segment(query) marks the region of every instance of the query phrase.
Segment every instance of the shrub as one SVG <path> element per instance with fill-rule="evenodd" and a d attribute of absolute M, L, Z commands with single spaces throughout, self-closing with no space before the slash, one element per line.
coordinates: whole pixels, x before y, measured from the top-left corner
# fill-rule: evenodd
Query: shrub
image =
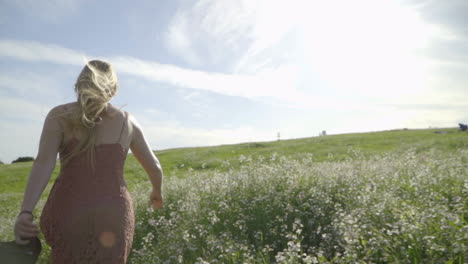
<path fill-rule="evenodd" d="M 241 167 L 224 172 L 209 172 L 191 171 L 184 179 L 168 178 L 165 187 L 165 208 L 156 211 L 148 210 L 146 204 L 148 190 L 144 186 L 134 193 L 137 219 L 134 246 L 131 258 L 132 263 L 348 263 L 464 263 L 468 243 L 466 235 L 468 229 L 466 212 L 468 167 L 464 166 L 468 151 L 463 149 L 451 155 L 440 154 L 431 150 L 423 153 L 413 151 L 399 152 L 365 158 L 358 152 L 353 152 L 345 161 L 313 162 L 313 156 L 307 156 L 300 161 L 274 155 L 269 158 L 240 157 Z"/>
<path fill-rule="evenodd" d="M 20 157 L 15 160 L 11 162 L 13 163 L 24 162 L 34 161 L 34 158 L 32 157 Z"/>

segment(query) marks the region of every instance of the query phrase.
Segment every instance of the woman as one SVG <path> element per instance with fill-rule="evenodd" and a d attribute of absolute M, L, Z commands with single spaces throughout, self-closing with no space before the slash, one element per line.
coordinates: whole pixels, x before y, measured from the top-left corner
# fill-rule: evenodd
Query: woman
<path fill-rule="evenodd" d="M 125 263 L 130 251 L 133 239 L 135 221 L 131 198 L 127 190 L 123 175 L 123 167 L 129 148 L 147 172 L 153 186 L 150 198 L 153 208 L 162 208 L 163 204 L 161 191 L 162 179 L 162 167 L 146 141 L 141 128 L 132 116 L 120 110 L 109 103 L 118 90 L 118 81 L 111 65 L 102 61 L 94 60 L 87 63 L 79 76 L 75 86 L 78 101 L 54 107 L 47 115 L 41 136 L 38 154 L 31 171 L 25 192 L 22 207 L 15 224 L 16 244 L 24 244 L 29 242 L 25 238 L 37 236 L 39 232 L 38 226 L 33 223 L 33 210 L 50 178 L 56 163 L 57 152 L 60 154 L 61 170 L 52 188 L 41 215 L 40 226 L 46 240 L 52 250 L 52 263 Z"/>

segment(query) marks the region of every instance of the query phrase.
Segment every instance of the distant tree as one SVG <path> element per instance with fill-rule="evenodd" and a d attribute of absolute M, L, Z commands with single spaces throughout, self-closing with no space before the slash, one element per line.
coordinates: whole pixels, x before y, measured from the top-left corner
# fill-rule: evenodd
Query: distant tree
<path fill-rule="evenodd" d="M 13 163 L 23 162 L 34 161 L 34 158 L 32 157 L 20 157 L 15 160 L 11 162 Z"/>
<path fill-rule="evenodd" d="M 460 130 L 462 131 L 466 131 L 468 129 L 468 125 L 460 123 L 459 124 Z"/>
<path fill-rule="evenodd" d="M 0 165 L 4 164 L 0 159 Z"/>

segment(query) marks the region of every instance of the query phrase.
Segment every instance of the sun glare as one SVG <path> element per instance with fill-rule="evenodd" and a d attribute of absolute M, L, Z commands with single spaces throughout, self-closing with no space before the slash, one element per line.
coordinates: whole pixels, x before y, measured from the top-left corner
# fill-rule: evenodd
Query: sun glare
<path fill-rule="evenodd" d="M 299 30 L 300 53 L 303 65 L 312 65 L 326 81 L 341 89 L 345 88 L 350 92 L 376 96 L 384 93 L 388 98 L 414 94 L 423 89 L 426 76 L 427 62 L 416 53 L 427 46 L 431 34 L 430 27 L 424 23 L 415 11 L 400 5 L 395 1 L 376 1 L 362 0 L 360 1 L 297 1 L 297 19 Z"/>

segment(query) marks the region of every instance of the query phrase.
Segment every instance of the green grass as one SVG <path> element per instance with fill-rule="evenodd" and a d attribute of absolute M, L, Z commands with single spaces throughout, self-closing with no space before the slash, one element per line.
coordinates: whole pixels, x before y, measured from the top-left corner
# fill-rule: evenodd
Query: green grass
<path fill-rule="evenodd" d="M 145 195 L 137 195 L 137 231 L 131 263 L 232 263 L 460 263 L 465 263 L 468 246 L 467 231 L 468 165 L 461 163 L 468 158 L 468 151 L 464 149 L 449 153 L 434 149 L 427 152 L 417 152 L 414 148 L 367 157 L 361 153 L 356 153 L 342 161 L 314 162 L 310 155 L 306 155 L 299 160 L 276 156 L 244 160 L 239 168 L 223 172 L 210 171 L 204 172 L 192 171 L 184 178 L 170 178 L 166 187 L 166 208 L 155 212 L 148 211 L 144 205 Z"/>
<path fill-rule="evenodd" d="M 176 175 L 182 178 L 189 167 L 195 170 L 212 169 L 221 169 L 223 162 L 228 161 L 233 165 L 238 165 L 238 157 L 242 155 L 246 156 L 255 155 L 270 156 L 275 153 L 299 159 L 305 153 L 311 153 L 316 161 L 330 160 L 330 155 L 337 161 L 345 159 L 349 154 L 347 150 L 351 149 L 362 152 L 368 156 L 384 153 L 388 151 L 413 147 L 419 152 L 434 148 L 448 152 L 468 146 L 467 133 L 462 133 L 455 129 L 425 129 L 423 130 L 401 130 L 367 133 L 335 135 L 268 142 L 259 142 L 230 145 L 224 145 L 212 147 L 184 148 L 159 151 L 155 152 L 163 165 L 167 175 Z M 435 131 L 442 131 L 446 134 L 436 134 Z"/>
<path fill-rule="evenodd" d="M 210 245 L 196 239 L 187 244 L 174 243 L 189 251 L 180 254 L 165 247 L 160 250 L 145 251 L 144 247 L 160 247 L 165 243 L 173 243 L 162 239 L 148 239 L 151 228 L 147 221 L 151 219 L 169 219 L 171 212 L 180 214 L 178 230 L 190 232 L 197 228 L 184 219 L 197 219 L 199 228 L 206 228 L 211 236 L 203 239 L 216 241 L 224 246 L 236 248 L 240 241 L 248 241 L 243 248 L 238 248 L 225 260 L 234 263 L 241 260 L 253 262 L 241 254 L 252 256 L 258 264 L 262 259 L 272 261 L 277 255 L 280 259 L 288 246 L 288 232 L 277 231 L 278 237 L 268 237 L 261 224 L 270 221 L 271 216 L 259 213 L 270 210 L 273 215 L 284 218 L 282 207 L 289 204 L 304 214 L 300 217 L 313 217 L 305 213 L 309 208 L 298 207 L 297 194 L 306 190 L 296 185 L 298 181 L 309 189 L 319 192 L 318 186 L 326 188 L 324 195 L 330 199 L 330 204 L 309 204 L 330 213 L 318 219 L 319 222 L 336 221 L 336 204 L 356 210 L 364 206 L 374 207 L 380 202 L 379 193 L 393 196 L 400 195 L 405 199 L 391 198 L 391 203 L 384 208 L 383 218 L 375 217 L 375 221 L 391 224 L 398 223 L 398 217 L 417 220 L 397 210 L 406 207 L 419 213 L 430 208 L 426 200 L 440 199 L 443 207 L 445 199 L 466 198 L 460 179 L 466 180 L 466 173 L 462 178 L 450 177 L 426 186 L 428 179 L 419 177 L 417 183 L 437 190 L 437 194 L 421 193 L 414 185 L 414 177 L 417 173 L 415 164 L 398 164 L 405 161 L 393 156 L 398 153 L 407 158 L 409 152 L 420 160 L 428 159 L 438 165 L 434 167 L 430 161 L 427 165 L 432 169 L 425 176 L 437 179 L 447 171 L 458 170 L 452 161 L 458 151 L 468 149 L 468 133 L 460 132 L 453 128 L 442 129 L 400 130 L 369 133 L 334 135 L 320 137 L 208 147 L 184 148 L 156 151 L 165 172 L 166 208 L 155 215 L 146 213 L 144 206 L 150 186 L 147 176 L 133 155 L 129 155 L 125 167 L 125 178 L 130 190 L 135 196 L 139 225 L 136 232 L 134 248 L 145 253 L 145 258 L 137 254 L 132 255 L 133 263 L 146 263 L 145 259 L 159 252 L 159 256 L 176 256 L 193 262 L 199 257 L 212 258 L 218 253 L 209 253 Z M 406 253 L 419 260 L 425 259 L 427 254 L 437 254 L 442 259 L 450 259 L 433 248 L 434 253 L 428 253 L 426 242 L 413 241 L 415 234 L 408 232 L 394 240 L 375 230 L 367 230 L 383 241 L 404 242 L 406 246 L 424 244 L 401 253 L 390 245 L 381 245 L 382 251 L 372 249 L 367 253 L 344 242 L 344 235 L 337 226 L 330 226 L 329 235 L 333 237 L 328 243 L 335 243 L 338 249 L 332 250 L 320 239 L 313 243 L 313 238 L 307 237 L 308 245 L 327 251 L 323 258 L 330 260 L 345 249 L 363 258 L 388 260 L 377 263 L 388 263 Z M 12 240 L 12 225 L 18 211 L 32 162 L 0 165 L 0 203 L 1 217 L 0 240 Z M 246 185 L 217 190 L 193 189 L 189 185 L 203 187 L 192 183 L 201 180 L 219 181 L 227 177 L 238 178 L 240 172 L 250 175 Z M 272 191 L 270 181 L 290 179 L 296 188 L 282 188 L 275 186 L 275 192 L 284 199 L 273 206 L 271 201 L 255 203 L 251 211 L 244 211 L 250 204 Z M 369 180 L 350 191 L 348 182 L 342 182 L 331 173 L 333 167 L 349 166 L 354 180 L 365 179 Z M 207 215 L 211 212 L 219 213 L 220 194 L 226 201 L 233 203 L 231 211 L 224 212 L 222 221 L 230 224 L 226 226 L 211 227 Z M 363 165 L 362 160 L 373 160 L 387 170 L 385 175 L 398 175 L 397 182 L 380 182 L 371 184 L 379 174 L 367 165 Z M 373 191 L 374 205 L 353 199 L 354 194 L 370 186 L 381 189 Z M 445 218 L 438 215 L 435 221 L 422 224 L 429 234 L 439 234 L 440 225 L 436 222 Z M 49 189 L 59 170 L 57 167 L 36 209 L 36 216 L 40 213 Z M 288 172 L 288 168 L 296 166 L 294 162 L 305 158 L 312 160 L 315 167 L 299 166 L 296 171 Z M 172 236 L 176 235 L 159 225 L 159 236 Z M 468 158 L 465 151 L 456 161 L 463 164 L 468 164 Z M 269 179 L 263 166 L 271 166 L 276 169 Z M 234 233 L 241 224 L 249 231 L 238 236 Z M 359 243 L 369 245 L 375 242 L 369 237 L 364 236 Z M 295 219 L 286 217 L 287 228 L 292 228 Z M 257 233 L 263 235 L 264 243 L 251 236 Z M 198 201 L 193 209 L 182 211 L 176 207 L 186 208 Z M 272 239 L 280 239 L 279 245 L 271 246 Z M 328 181 L 327 185 L 321 181 L 321 173 Z M 305 167 L 317 174 L 304 173 Z M 195 251 L 188 249 L 192 244 L 198 246 Z M 234 201 L 232 197 L 242 198 L 244 202 Z M 239 212 L 246 217 L 243 221 L 238 217 Z M 451 245 L 438 245 L 452 250 Z M 226 234 L 221 242 L 218 234 Z M 284 157 L 285 163 L 280 163 L 280 157 Z M 383 228 L 378 225 L 370 225 L 374 228 Z M 299 240 L 292 243 L 305 244 Z M 460 263 L 453 257 L 453 263 Z M 267 246 L 273 247 L 271 253 Z M 256 221 L 247 221 L 253 217 Z M 404 238 L 410 234 L 413 238 Z M 440 241 L 447 241 L 437 236 Z"/>
<path fill-rule="evenodd" d="M 315 161 L 330 160 L 330 155 L 334 155 L 332 159 L 337 161 L 345 159 L 349 155 L 348 150 L 360 151 L 367 156 L 384 153 L 388 151 L 413 147 L 419 152 L 434 148 L 448 152 L 468 146 L 467 133 L 463 133 L 454 128 L 440 129 L 401 130 L 366 133 L 347 134 L 266 142 L 257 142 L 207 147 L 182 148 L 154 151 L 163 166 L 166 176 L 175 175 L 182 178 L 188 170 L 222 169 L 224 162 L 228 161 L 233 165 L 238 165 L 238 157 L 242 155 L 247 156 L 270 156 L 275 153 L 299 159 L 303 153 L 312 153 Z M 0 192 L 14 192 L 23 191 L 32 162 L 0 165 Z M 127 159 L 125 171 L 126 179 L 129 185 L 139 182 L 146 177 L 133 155 L 129 154 Z M 58 165 L 51 180 L 55 179 L 59 170 Z M 446 134 L 436 134 L 435 131 L 442 131 Z"/>

